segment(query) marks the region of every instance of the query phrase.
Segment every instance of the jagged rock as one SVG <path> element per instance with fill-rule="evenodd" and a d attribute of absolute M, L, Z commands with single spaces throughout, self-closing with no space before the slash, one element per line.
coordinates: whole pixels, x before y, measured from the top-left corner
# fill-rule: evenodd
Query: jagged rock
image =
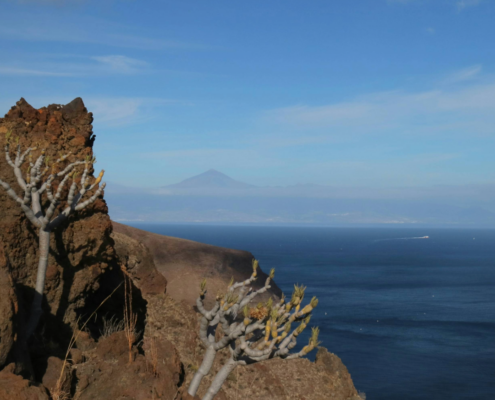
<path fill-rule="evenodd" d="M 111 235 L 115 243 L 115 249 L 121 262 L 125 264 L 127 271 L 130 275 L 135 286 L 140 289 L 144 298 L 149 295 L 165 293 L 167 285 L 167 281 L 164 276 L 157 271 L 153 259 L 148 248 L 140 242 L 126 235 L 114 231 Z"/>
<path fill-rule="evenodd" d="M 70 360 L 74 366 L 75 365 L 82 363 L 84 360 L 83 352 L 80 349 L 74 348 L 70 350 Z"/>
<path fill-rule="evenodd" d="M 95 348 L 96 344 L 95 340 L 91 337 L 89 333 L 84 331 L 76 331 L 75 343 L 78 349 L 84 352 L 85 351 L 91 350 Z"/>
<path fill-rule="evenodd" d="M 152 352 L 151 343 L 145 343 L 146 355 L 134 354 L 133 361 L 129 363 L 127 340 L 123 332 L 117 332 L 107 337 L 101 339 L 93 353 L 87 353 L 88 361 L 77 366 L 76 374 L 78 381 L 76 395 L 79 400 L 131 399 L 138 400 L 160 399 L 169 400 L 176 399 L 182 378 L 182 369 L 178 355 L 171 343 L 164 341 L 154 343 Z"/>
<path fill-rule="evenodd" d="M 37 386 L 30 381 L 25 379 L 6 370 L 0 371 L 0 400 L 50 400 L 45 388 Z"/>
<path fill-rule="evenodd" d="M 354 386 L 350 375 L 347 369 L 338 356 L 329 352 L 325 347 L 320 347 L 316 355 L 315 365 L 324 369 L 326 373 L 324 383 L 327 389 L 333 393 L 338 393 L 343 399 L 361 400 Z"/>
<path fill-rule="evenodd" d="M 4 365 L 14 343 L 15 334 L 14 323 L 14 318 L 17 307 L 17 302 L 11 277 L 9 271 L 8 261 L 5 255 L 1 241 L 0 242 L 0 370 Z"/>
<path fill-rule="evenodd" d="M 59 394 L 59 398 L 61 393 L 69 394 L 71 386 L 71 379 L 70 366 L 67 362 L 64 366 L 64 361 L 57 357 L 49 357 L 47 361 L 47 365 L 46 370 L 43 376 L 42 381 L 43 385 L 47 388 L 52 395 L 53 398 L 58 398 L 53 394 Z"/>
<path fill-rule="evenodd" d="M 67 223 L 65 229 L 57 229 L 51 236 L 49 264 L 47 269 L 45 293 L 45 314 L 42 321 L 50 320 L 46 327 L 58 334 L 67 328 L 64 324 L 73 325 L 77 318 L 76 309 L 84 305 L 88 295 L 99 287 L 99 279 L 115 258 L 110 235 L 112 228 L 105 201 L 99 198 L 93 205 L 71 217 Z M 52 105 L 37 110 L 22 99 L 0 120 L 0 148 L 4 146 L 3 134 L 11 130 L 14 137 L 19 137 L 19 143 L 24 149 L 37 142 L 39 148 L 33 155 L 38 155 L 41 148 L 46 148 L 46 153 L 52 160 L 58 158 L 60 153 L 71 153 L 69 161 L 81 160 L 92 153 L 94 137 L 92 133 L 92 114 L 87 111 L 81 99 L 77 98 L 66 106 Z M 38 258 L 38 238 L 37 230 L 25 217 L 19 206 L 0 188 L 0 237 L 10 258 L 12 275 L 18 291 L 20 301 L 29 304 L 36 278 Z M 21 193 L 11 169 L 7 164 L 4 156 L 0 156 L 0 178 L 10 184 L 17 192 Z"/>

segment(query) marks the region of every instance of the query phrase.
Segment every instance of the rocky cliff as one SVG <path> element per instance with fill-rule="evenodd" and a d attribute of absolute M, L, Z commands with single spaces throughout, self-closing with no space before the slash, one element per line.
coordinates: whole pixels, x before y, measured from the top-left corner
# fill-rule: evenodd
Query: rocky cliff
<path fill-rule="evenodd" d="M 50 252 L 45 291 L 46 299 L 44 320 L 50 324 L 40 324 L 39 329 L 51 327 L 56 331 L 65 329 L 64 325 L 73 325 L 77 318 L 76 309 L 84 306 L 89 294 L 98 289 L 100 276 L 106 272 L 115 257 L 112 241 L 110 235 L 112 228 L 106 203 L 103 199 L 98 199 L 94 204 L 83 211 L 72 216 L 66 224 L 58 229 L 51 235 Z M 10 130 L 23 149 L 36 144 L 40 150 L 45 147 L 47 156 L 56 159 L 60 153 L 70 153 L 69 161 L 83 160 L 85 156 L 93 156 L 92 148 L 95 136 L 92 131 L 92 114 L 87 111 L 81 99 L 78 98 L 65 106 L 53 105 L 39 109 L 34 108 L 22 98 L 0 121 L 0 145 L 2 149 L 0 160 L 0 178 L 9 184 L 18 194 L 22 194 L 15 180 L 12 169 L 6 163 L 3 150 L 5 143 L 2 136 Z M 36 277 L 38 258 L 38 231 L 25 217 L 19 206 L 1 189 L 0 194 L 0 238 L 9 257 L 11 274 L 16 283 L 22 304 L 29 305 Z"/>
<path fill-rule="evenodd" d="M 242 281 L 251 274 L 251 254 L 148 233 L 118 224 L 112 226 L 105 201 L 101 198 L 89 208 L 71 217 L 63 228 L 52 235 L 45 293 L 44 316 L 28 348 L 34 365 L 33 371 L 19 370 L 16 364 L 18 338 L 26 319 L 36 273 L 37 255 L 37 233 L 14 202 L 0 189 L 0 400 L 27 399 L 156 399 L 177 400 L 189 398 L 185 392 L 194 370 L 200 362 L 204 351 L 198 338 L 198 316 L 192 305 L 197 294 L 197 284 L 204 275 L 209 279 L 212 292 L 225 286 L 232 276 Z M 229 380 L 217 397 L 221 399 L 327 399 L 346 400 L 358 398 L 350 376 L 338 357 L 321 349 L 315 363 L 305 360 L 282 361 L 276 360 L 238 370 Z M 93 154 L 92 116 L 79 98 L 65 106 L 53 105 L 36 110 L 22 98 L 0 122 L 0 146 L 3 134 L 11 129 L 23 147 L 36 142 L 53 157 L 60 152 L 71 152 L 71 161 Z M 133 282 L 126 296 L 132 296 L 132 308 L 137 317 L 135 335 L 130 347 L 122 327 L 123 310 L 126 299 L 122 284 L 125 275 Z M 0 156 L 0 177 L 17 190 L 10 168 Z M 280 289 L 273 284 L 271 295 L 280 296 Z M 74 347 L 66 354 L 71 336 L 75 339 Z M 218 369 L 225 354 L 221 354 L 214 367 Z M 259 283 L 267 276 L 261 271 Z"/>

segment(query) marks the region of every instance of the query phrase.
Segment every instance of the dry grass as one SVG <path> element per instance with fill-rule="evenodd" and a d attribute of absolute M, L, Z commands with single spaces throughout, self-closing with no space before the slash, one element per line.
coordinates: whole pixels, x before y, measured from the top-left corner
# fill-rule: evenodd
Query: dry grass
<path fill-rule="evenodd" d="M 114 316 L 110 318 L 104 317 L 102 319 L 103 325 L 103 329 L 99 331 L 102 337 L 107 337 L 111 335 L 116 332 L 119 332 L 124 330 L 125 322 L 124 320 L 118 320 L 116 316 Z"/>
<path fill-rule="evenodd" d="M 133 312 L 132 303 L 132 282 L 128 272 L 125 266 L 121 264 L 121 268 L 124 274 L 125 295 L 124 312 L 124 331 L 128 342 L 129 364 L 133 361 L 132 351 L 132 347 L 137 338 L 136 329 L 137 319 L 138 315 Z"/>
<path fill-rule="evenodd" d="M 70 398 L 70 393 L 68 393 L 63 387 L 66 379 L 65 370 L 70 352 L 76 342 L 79 335 L 85 328 L 87 324 L 105 302 L 119 289 L 122 283 L 114 289 L 110 295 L 105 298 L 93 312 L 79 330 L 75 330 L 72 335 L 64 360 L 60 373 L 59 377 L 55 386 L 50 392 L 53 400 L 66 400 Z M 77 322 L 79 322 L 79 318 Z"/>
<path fill-rule="evenodd" d="M 159 375 L 158 370 L 158 351 L 156 343 L 156 338 L 152 338 L 150 341 L 149 358 L 148 357 L 146 358 L 147 362 L 149 361 L 151 368 L 151 373 L 156 377 L 160 376 Z M 145 354 L 148 356 L 148 353 Z"/>

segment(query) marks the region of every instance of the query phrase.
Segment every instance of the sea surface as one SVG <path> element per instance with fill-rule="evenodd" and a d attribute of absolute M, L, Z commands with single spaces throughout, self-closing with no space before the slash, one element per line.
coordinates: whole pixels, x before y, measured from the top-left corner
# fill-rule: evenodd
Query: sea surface
<path fill-rule="evenodd" d="M 253 253 L 264 270 L 276 269 L 275 281 L 289 297 L 294 283 L 307 285 L 306 301 L 315 295 L 321 301 L 310 324 L 320 326 L 322 344 L 341 358 L 347 367 L 358 390 L 366 393 L 368 400 L 491 400 L 495 399 L 495 230 L 452 229 L 277 227 L 132 224 L 137 227 L 156 233 L 188 239 L 224 247 L 247 250 Z"/>

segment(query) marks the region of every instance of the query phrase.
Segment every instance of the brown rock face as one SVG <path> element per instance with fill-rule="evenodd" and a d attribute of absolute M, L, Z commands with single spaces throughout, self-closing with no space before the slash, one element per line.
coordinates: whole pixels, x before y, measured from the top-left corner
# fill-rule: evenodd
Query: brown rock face
<path fill-rule="evenodd" d="M 24 379 L 21 377 L 5 370 L 0 371 L 0 400 L 49 400 L 49 396 L 44 388 L 36 386 L 29 381 Z"/>
<path fill-rule="evenodd" d="M 57 228 L 51 237 L 49 262 L 46 279 L 45 294 L 45 313 L 38 328 L 49 319 L 48 326 L 57 332 L 62 323 L 74 324 L 76 317 L 76 309 L 83 306 L 88 295 L 99 287 L 99 278 L 105 271 L 114 258 L 114 252 L 110 235 L 112 228 L 105 201 L 99 198 L 94 204 L 70 217 L 64 226 Z M 93 155 L 92 148 L 94 137 L 92 133 L 92 114 L 87 111 L 81 99 L 78 98 L 64 106 L 56 105 L 35 109 L 22 98 L 0 121 L 0 145 L 3 154 L 4 139 L 3 134 L 11 130 L 14 138 L 18 137 L 20 146 L 24 149 L 31 145 L 38 144 L 38 149 L 32 156 L 38 157 L 42 148 L 46 148 L 46 153 L 52 160 L 58 159 L 60 153 L 66 154 L 70 152 L 69 163 Z M 19 206 L 0 187 L 0 238 L 3 242 L 11 263 L 12 276 L 16 284 L 20 298 L 25 305 L 29 304 L 36 278 L 38 255 L 38 231 L 25 217 Z M 0 178 L 8 183 L 19 195 L 23 194 L 14 178 L 13 172 L 2 154 L 0 158 Z"/>
<path fill-rule="evenodd" d="M 163 275 L 158 272 L 155 266 L 152 255 L 145 245 L 126 235 L 114 231 L 111 235 L 115 243 L 115 249 L 121 262 L 126 266 L 127 270 L 131 277 L 135 286 L 140 289 L 144 299 L 149 295 L 165 293 L 167 285 L 167 281 Z"/>
<path fill-rule="evenodd" d="M 332 391 L 334 393 L 339 393 L 342 398 L 349 398 L 353 400 L 359 400 L 360 398 L 354 387 L 351 377 L 347 369 L 338 356 L 330 352 L 325 348 L 321 347 L 317 353 L 315 362 L 317 367 L 324 370 L 326 374 L 326 378 L 324 382 L 327 390 Z"/>
<path fill-rule="evenodd" d="M 128 362 L 128 354 L 127 341 L 123 332 L 117 332 L 108 337 L 102 339 L 94 351 L 86 354 L 88 361 L 79 365 L 76 371 L 78 382 L 75 397 L 81 400 L 126 399 L 142 400 L 157 399 L 172 400 L 177 398 L 179 384 L 182 378 L 182 371 L 180 361 L 174 347 L 170 342 L 164 341 L 153 343 L 145 343 L 146 355 L 135 354 L 132 364 Z"/>
<path fill-rule="evenodd" d="M 152 233 L 118 223 L 112 222 L 115 232 L 125 235 L 141 242 L 149 249 L 153 257 L 156 267 L 168 280 L 167 293 L 173 298 L 179 301 L 183 300 L 191 306 L 195 305 L 198 294 L 198 288 L 202 278 L 207 278 L 208 284 L 207 288 L 209 293 L 206 297 L 206 306 L 210 305 L 214 300 L 214 295 L 219 291 L 225 291 L 232 276 L 237 282 L 249 278 L 252 272 L 252 260 L 254 256 L 246 251 L 228 249 L 187 240 Z M 269 296 L 280 297 L 282 293 L 276 284 L 272 281 L 270 290 L 263 295 L 259 296 L 259 300 L 267 300 Z M 263 286 L 267 277 L 265 272 L 259 271 L 258 278 L 253 285 L 254 290 Z"/>
<path fill-rule="evenodd" d="M 339 357 L 320 347 L 316 362 L 312 362 L 307 359 L 284 360 L 276 359 L 248 366 L 238 366 L 226 381 L 218 395 L 218 399 L 232 400 L 239 399 L 306 400 L 361 400 L 354 386 L 350 375 Z M 148 298 L 148 311 L 145 337 L 153 337 L 160 341 L 174 343 L 185 369 L 185 376 L 182 390 L 186 391 L 196 370 L 201 363 L 204 355 L 204 348 L 198 337 L 199 326 L 198 315 L 185 301 L 177 302 L 168 295 L 159 295 Z M 210 374 L 205 377 L 198 392 L 199 399 L 203 396 L 214 377 L 231 354 L 226 349 L 218 353 Z M 184 393 L 183 398 L 191 399 Z"/>
<path fill-rule="evenodd" d="M 7 259 L 3 250 L 3 246 L 0 240 L 0 369 L 4 366 L 10 351 L 13 345 L 15 336 L 14 327 L 14 318 L 17 308 L 17 300 L 15 294 L 11 277 L 9 271 L 9 267 Z"/>
<path fill-rule="evenodd" d="M 58 392 L 66 393 L 70 393 L 71 381 L 71 375 L 68 366 L 67 367 L 64 365 L 64 361 L 57 357 L 49 357 L 47 361 L 47 365 L 45 373 L 42 379 L 42 383 L 49 391 L 52 395 L 52 397 L 56 398 L 55 394 Z"/>

